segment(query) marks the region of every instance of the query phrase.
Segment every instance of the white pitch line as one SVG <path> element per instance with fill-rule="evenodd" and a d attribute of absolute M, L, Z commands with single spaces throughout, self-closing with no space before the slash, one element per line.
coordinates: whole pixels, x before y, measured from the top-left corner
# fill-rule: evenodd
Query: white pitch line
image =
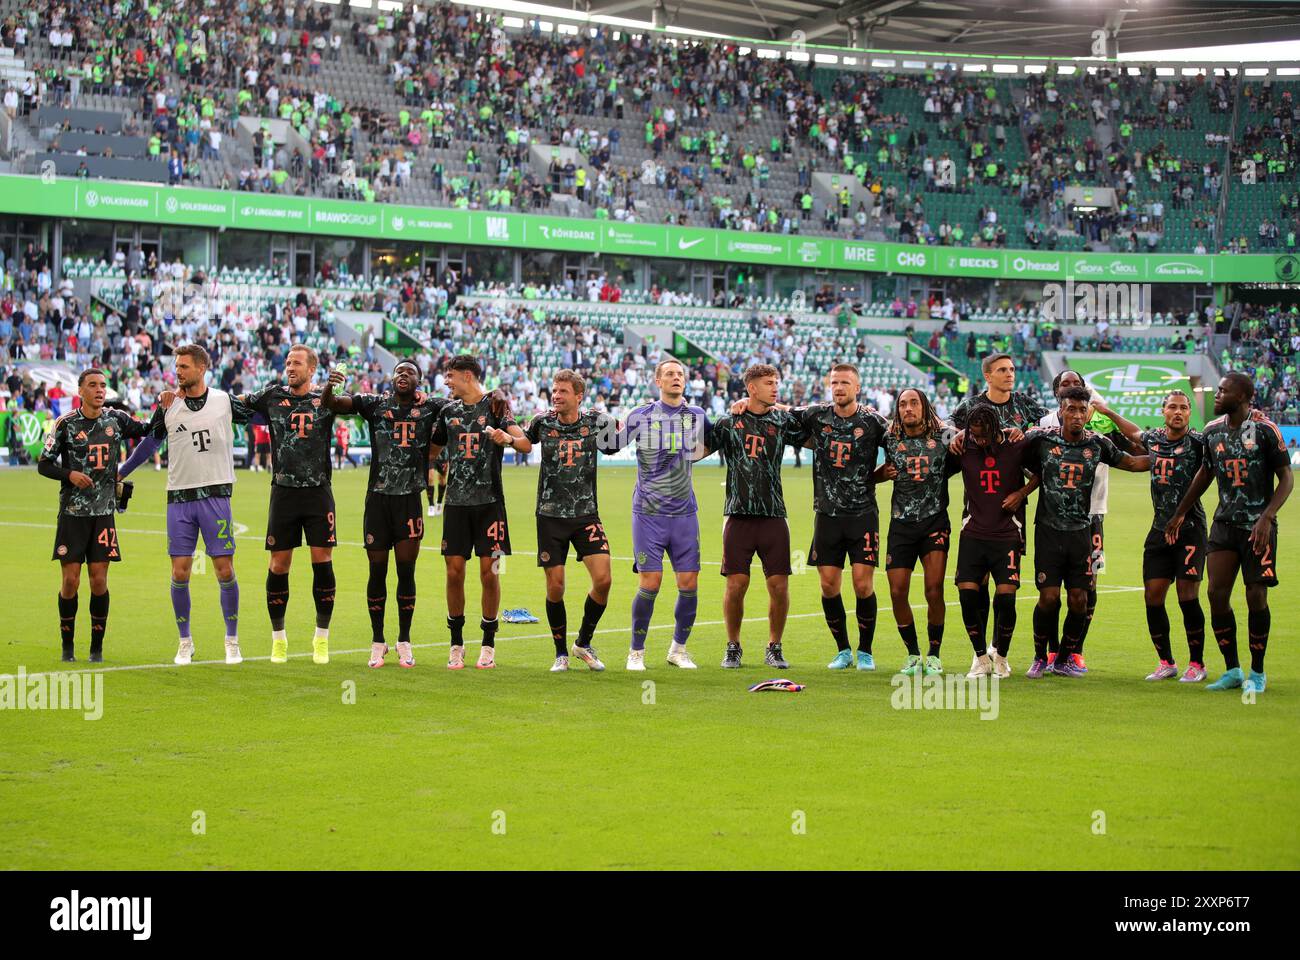
<path fill-rule="evenodd" d="M 97 673 L 174 668 L 180 669 L 174 662 L 148 664 L 138 664 L 24 674 L 29 677 L 49 675 L 53 673 Z M 498 636 L 498 641 L 518 641 L 534 639 L 551 639 L 551 633 L 511 636 Z M 1144 587 L 1122 586 L 1099 588 L 1098 594 L 1144 591 Z M 368 647 L 330 652 L 331 658 L 371 652 Z M 412 649 L 430 649 L 450 646 L 448 642 L 412 643 Z M 615 627 L 596 630 L 595 635 L 619 633 L 627 633 L 628 627 Z M 820 612 L 789 614 L 787 620 L 825 616 Z M 191 665 L 226 665 L 224 659 L 192 661 Z M 724 620 L 696 621 L 693 627 L 724 625 Z M 650 630 L 674 629 L 673 623 L 651 624 Z M 269 661 L 270 655 L 260 656 L 243 656 L 244 661 Z M 1017 602 L 1036 601 L 1037 597 L 1027 593 L 1021 596 L 1018 591 Z M 766 622 L 768 617 L 751 617 L 742 619 L 743 623 Z M 287 654 L 291 658 L 304 658 L 313 655 L 309 652 Z M 887 615 L 892 618 L 892 609 L 888 607 L 878 613 L 878 623 L 881 616 Z M 927 604 L 911 604 L 912 609 L 927 609 Z M 946 607 L 960 606 L 959 601 L 945 602 Z"/>
<path fill-rule="evenodd" d="M 0 521 L 0 527 L 14 527 L 54 530 L 58 527 L 53 524 L 12 521 Z M 132 534 L 166 536 L 166 530 L 161 530 L 117 527 L 118 531 Z M 244 536 L 239 533 L 240 528 L 246 531 L 247 527 L 237 522 L 235 539 L 262 543 L 264 538 L 256 536 Z M 361 542 L 347 541 L 338 541 L 337 546 L 356 547 L 365 546 Z M 622 562 L 633 562 L 635 558 L 631 557 L 611 556 L 611 560 Z M 422 545 L 420 550 L 440 554 L 440 548 Z M 524 557 L 536 550 L 535 544 L 527 550 L 512 555 Z M 720 566 L 721 561 L 701 560 L 704 565 Z M 878 568 L 873 572 L 873 577 L 886 573 Z M 1120 590 L 1131 590 L 1144 589 L 1140 587 L 1127 587 Z M 949 602 L 947 606 L 957 606 L 958 604 Z M 925 605 L 912 605 L 917 609 Z"/>
<path fill-rule="evenodd" d="M 55 530 L 57 525 L 31 522 L 5 521 L 0 522 L 0 526 Z M 118 531 L 130 534 L 161 536 L 167 535 L 165 530 L 118 527 Z M 247 531 L 248 527 L 237 522 L 235 523 L 236 533 L 234 539 L 262 543 L 264 538 L 257 536 L 241 535 L 240 531 Z M 342 547 L 361 547 L 365 545 L 358 541 L 340 541 L 335 546 Z M 525 557 L 529 554 L 535 552 L 535 543 L 526 550 L 514 553 L 513 556 Z M 421 545 L 420 550 L 440 554 L 440 547 Z M 631 557 L 611 556 L 611 560 L 623 562 L 633 562 L 635 558 Z M 720 561 L 702 560 L 703 565 L 720 566 Z M 156 514 L 135 514 L 138 516 L 142 515 L 157 516 Z"/>

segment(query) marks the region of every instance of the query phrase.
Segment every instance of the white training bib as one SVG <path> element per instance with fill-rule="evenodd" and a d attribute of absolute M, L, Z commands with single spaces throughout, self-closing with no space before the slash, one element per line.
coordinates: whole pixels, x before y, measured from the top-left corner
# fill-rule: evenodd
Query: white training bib
<path fill-rule="evenodd" d="M 168 491 L 234 483 L 232 411 L 229 394 L 215 388 L 209 388 L 206 401 L 202 409 L 195 411 L 189 408 L 183 396 L 178 395 L 164 414 L 168 444 Z"/>

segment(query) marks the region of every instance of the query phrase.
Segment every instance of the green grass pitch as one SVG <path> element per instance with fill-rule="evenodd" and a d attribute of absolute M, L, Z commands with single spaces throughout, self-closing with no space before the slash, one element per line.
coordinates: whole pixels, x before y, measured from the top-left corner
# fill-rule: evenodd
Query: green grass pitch
<path fill-rule="evenodd" d="M 267 475 L 240 473 L 234 518 L 246 527 L 235 559 L 242 590 L 242 666 L 207 663 L 223 653 L 212 568 L 193 582 L 196 665 L 177 669 L 165 550 L 163 474 L 141 470 L 130 512 L 118 520 L 125 561 L 113 566 L 102 720 L 62 711 L 0 711 L 0 843 L 9 868 L 1011 868 L 1300 868 L 1300 654 L 1295 646 L 1300 576 L 1300 514 L 1292 503 L 1280 517 L 1281 587 L 1274 590 L 1268 691 L 1253 704 L 1197 686 L 1142 681 L 1154 662 L 1139 591 L 1141 544 L 1151 516 L 1145 478 L 1113 473 L 1102 595 L 1088 644 L 1088 678 L 1026 680 L 1034 590 L 1021 590 L 1012 679 L 1001 684 L 998 719 L 982 720 L 976 711 L 894 710 L 890 680 L 903 658 L 881 570 L 875 674 L 826 671 L 834 648 L 822 619 L 815 571 L 793 576 L 786 653 L 804 693 L 747 694 L 747 686 L 774 673 L 761 666 L 767 597 L 756 580 L 745 614 L 746 668 L 738 673 L 718 669 L 724 643 L 719 568 L 723 471 L 712 462 L 696 469 L 705 549 L 698 622 L 690 643 L 701 669 L 687 674 L 665 665 L 675 591 L 666 577 L 650 638 L 645 675 L 624 671 L 631 596 L 630 469 L 602 470 L 600 500 L 616 560 L 611 603 L 596 641 L 609 670 L 551 675 L 542 578 L 533 561 L 535 470 L 505 468 L 514 555 L 503 574 L 503 607 L 529 607 L 543 623 L 501 626 L 497 670 L 448 673 L 440 521 L 431 518 L 419 569 L 416 670 L 369 670 L 364 553 L 360 545 L 364 471 L 335 474 L 341 545 L 334 556 L 339 585 L 329 666 L 311 664 L 310 562 L 300 553 L 292 575 L 289 664 L 271 665 L 263 589 Z M 56 565 L 51 561 L 56 485 L 27 470 L 0 473 L 0 583 L 5 584 L 0 673 L 57 670 Z M 812 523 L 810 470 L 785 469 L 794 547 L 806 550 Z M 950 584 L 944 664 L 964 673 L 971 656 Z M 586 572 L 570 559 L 570 633 L 579 619 Z M 477 654 L 477 582 L 469 584 L 470 658 Z M 90 631 L 84 580 L 78 628 L 79 670 Z M 1175 653 L 1186 661 L 1180 616 L 1170 597 Z M 1246 656 L 1244 599 L 1237 599 L 1241 648 Z M 1211 641 L 1211 677 L 1223 668 Z M 923 621 L 919 578 L 912 601 Z"/>

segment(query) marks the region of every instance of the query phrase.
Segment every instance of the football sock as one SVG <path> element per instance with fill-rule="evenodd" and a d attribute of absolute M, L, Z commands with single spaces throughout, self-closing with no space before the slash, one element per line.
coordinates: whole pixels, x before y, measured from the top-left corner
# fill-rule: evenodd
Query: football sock
<path fill-rule="evenodd" d="M 1199 599 L 1195 599 L 1179 602 L 1188 644 L 1190 662 L 1204 666 L 1205 620 L 1204 611 L 1200 604 Z"/>
<path fill-rule="evenodd" d="M 1240 667 L 1237 648 L 1237 626 L 1234 612 L 1229 611 L 1226 615 L 1220 616 L 1211 614 L 1211 625 L 1217 643 L 1224 658 L 1225 668 L 1232 669 Z"/>
<path fill-rule="evenodd" d="M 877 600 L 874 593 L 867 597 L 858 597 L 856 603 L 856 615 L 859 631 L 859 651 L 871 654 L 877 615 Z"/>
<path fill-rule="evenodd" d="M 547 620 L 550 627 L 557 657 L 566 656 L 568 652 L 566 635 L 567 627 L 567 614 L 564 602 L 546 600 L 545 605 Z"/>
<path fill-rule="evenodd" d="M 446 490 L 445 484 L 439 483 L 437 489 L 437 504 L 443 504 Z"/>
<path fill-rule="evenodd" d="M 489 619 L 481 618 L 480 626 L 482 633 L 482 646 L 495 647 L 495 636 L 498 630 L 499 622 L 496 618 Z"/>
<path fill-rule="evenodd" d="M 915 624 L 916 623 L 899 624 L 898 629 L 902 640 L 909 655 L 919 656 L 919 648 Z"/>
<path fill-rule="evenodd" d="M 980 632 L 981 637 L 987 639 L 991 606 L 990 591 L 991 584 L 985 581 L 977 590 L 979 602 Z"/>
<path fill-rule="evenodd" d="M 58 594 L 58 610 L 60 622 L 60 634 L 62 650 L 66 653 L 70 652 L 74 649 L 75 623 L 78 605 L 78 595 L 74 594 L 71 598 L 65 598 Z"/>
<path fill-rule="evenodd" d="M 411 620 L 415 618 L 415 563 L 405 563 L 398 561 L 398 619 L 398 644 L 411 644 Z M 383 633 L 383 619 L 381 614 L 380 623 L 380 632 Z"/>
<path fill-rule="evenodd" d="M 1033 610 L 1032 618 L 1033 640 L 1036 660 L 1046 660 L 1051 645 L 1055 634 L 1057 622 L 1057 609 L 1044 610 L 1041 605 L 1036 604 Z"/>
<path fill-rule="evenodd" d="M 674 610 L 674 618 L 675 622 L 673 640 L 676 644 L 685 645 L 689 637 L 697 616 L 698 602 L 698 592 L 694 589 L 686 590 L 680 588 Z"/>
<path fill-rule="evenodd" d="M 1081 654 L 1093 619 L 1097 602 L 1097 595 L 1095 586 L 1087 589 L 1087 602 L 1086 617 L 1081 630 L 1081 634 L 1078 639 L 1078 649 L 1072 652 Z"/>
<path fill-rule="evenodd" d="M 927 636 L 929 648 L 928 652 L 930 656 L 939 656 L 944 630 L 944 623 L 934 624 L 927 623 Z"/>
<path fill-rule="evenodd" d="M 463 646 L 463 631 L 466 620 L 464 615 L 448 616 L 447 623 L 451 637 L 450 644 L 453 646 Z"/>
<path fill-rule="evenodd" d="M 1157 605 L 1146 605 L 1146 616 L 1149 633 L 1159 659 L 1163 662 L 1173 662 L 1170 638 L 1170 620 L 1163 604 Z"/>
<path fill-rule="evenodd" d="M 397 581 L 396 593 L 399 630 L 398 643 L 409 643 L 411 627 L 416 603 L 416 579 L 414 562 L 407 563 L 398 561 L 396 565 Z M 382 607 L 381 609 L 380 629 L 382 635 Z"/>
<path fill-rule="evenodd" d="M 316 612 L 316 624 L 318 628 L 328 629 L 332 616 L 335 598 L 336 580 L 331 561 L 312 564 L 313 580 L 313 596 Z"/>
<path fill-rule="evenodd" d="M 643 650 L 658 591 L 651 591 L 644 588 L 638 588 L 632 604 L 632 650 Z"/>
<path fill-rule="evenodd" d="M 1076 613 L 1067 609 L 1067 613 L 1062 628 L 1062 636 L 1058 658 L 1058 664 L 1063 659 L 1078 653 L 1080 649 L 1080 636 L 1086 624 L 1086 610 L 1082 613 Z"/>
<path fill-rule="evenodd" d="M 1017 621 L 1016 598 L 1015 593 L 995 593 L 992 600 L 995 625 L 995 647 L 998 654 L 1005 658 L 1008 653 L 1014 634 Z"/>
<path fill-rule="evenodd" d="M 592 596 L 588 595 L 585 600 L 583 616 L 577 639 L 577 645 L 581 647 L 589 647 L 599 622 L 605 611 L 607 605 L 599 603 Z"/>
<path fill-rule="evenodd" d="M 1248 640 L 1251 662 L 1251 670 L 1260 673 L 1264 673 L 1264 663 L 1271 625 L 1271 611 L 1266 608 L 1262 610 L 1252 610 L 1248 612 Z M 94 598 L 92 596 L 92 619 Z"/>
<path fill-rule="evenodd" d="M 266 601 L 270 620 L 273 631 L 283 631 L 289 595 L 289 577 L 288 573 L 277 574 L 268 570 L 266 581 Z"/>
<path fill-rule="evenodd" d="M 229 638 L 236 638 L 238 634 L 239 600 L 239 591 L 238 582 L 232 570 L 230 580 L 218 580 L 220 605 L 225 626 L 225 635 Z"/>
<path fill-rule="evenodd" d="M 959 589 L 959 599 L 964 624 L 971 642 L 974 653 L 978 656 L 984 656 L 987 652 L 987 646 L 986 639 L 981 629 L 981 614 L 980 589 Z"/>
<path fill-rule="evenodd" d="M 109 594 L 106 589 L 105 592 L 97 595 L 92 593 L 89 604 L 91 627 L 90 653 L 101 653 L 109 611 Z"/>
<path fill-rule="evenodd" d="M 1044 622 L 1046 629 L 1047 645 L 1048 653 L 1054 656 L 1059 652 L 1060 644 L 1060 626 L 1061 604 L 1059 603 L 1046 612 Z"/>
<path fill-rule="evenodd" d="M 173 579 L 170 583 L 170 591 L 174 614 L 180 639 L 191 638 L 191 626 L 190 619 L 191 605 L 188 581 L 178 582 Z"/>
<path fill-rule="evenodd" d="M 368 610 L 372 629 L 372 643 L 384 643 L 384 634 L 386 603 L 386 576 L 388 564 L 387 554 L 381 561 L 371 561 L 369 565 L 369 574 L 366 593 Z"/>
<path fill-rule="evenodd" d="M 846 614 L 842 598 L 839 594 L 832 597 L 823 596 L 821 601 L 827 625 L 836 644 L 838 650 L 849 650 L 850 646 L 847 629 Z"/>

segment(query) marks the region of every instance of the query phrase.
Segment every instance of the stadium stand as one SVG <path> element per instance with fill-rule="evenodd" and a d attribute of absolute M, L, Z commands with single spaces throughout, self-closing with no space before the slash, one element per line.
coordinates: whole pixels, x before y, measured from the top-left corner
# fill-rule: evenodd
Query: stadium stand
<path fill-rule="evenodd" d="M 1232 143 L 1232 177 L 1222 248 L 1224 252 L 1268 251 L 1283 250 L 1290 253 L 1297 252 L 1297 233 L 1300 229 L 1300 185 L 1296 178 L 1296 146 L 1294 133 L 1297 105 L 1296 96 L 1300 83 L 1277 81 L 1266 83 L 1255 82 L 1244 85 L 1238 103 L 1240 121 Z"/>
<path fill-rule="evenodd" d="M 1221 369 L 1243 371 L 1252 377 L 1256 391 L 1256 404 L 1279 424 L 1293 425 L 1300 424 L 1300 399 L 1297 395 L 1297 354 L 1300 350 L 1300 310 L 1294 304 L 1284 310 L 1281 306 L 1247 308 L 1234 328 L 1231 345 L 1224 350 L 1219 360 Z"/>
<path fill-rule="evenodd" d="M 1251 77 L 1161 75 L 1151 68 L 1008 76 L 940 70 L 849 70 L 768 57 L 723 41 L 542 32 L 535 19 L 508 30 L 499 15 L 445 3 L 377 14 L 313 2 L 252 6 L 231 0 L 149 7 L 144 25 L 134 7 L 103 1 L 74 5 L 0 0 L 0 76 L 14 169 L 77 176 L 471 209 L 546 210 L 573 216 L 952 246 L 1124 252 L 1294 251 L 1300 222 L 1292 83 Z M 550 374 L 571 364 L 590 376 L 598 403 L 617 414 L 648 398 L 652 349 L 639 349 L 642 328 L 670 329 L 691 360 L 691 397 L 714 409 L 738 391 L 737 371 L 755 360 L 777 362 L 788 402 L 818 398 L 831 361 L 856 357 L 869 395 L 888 405 L 890 391 L 932 380 L 881 343 L 910 340 L 933 367 L 979 388 L 979 356 L 1000 348 L 1018 357 L 1027 388 L 1043 394 L 1039 361 L 1044 350 L 1133 354 L 1209 350 L 1212 333 L 1234 332 L 1212 350 L 1225 366 L 1250 369 L 1278 421 L 1295 423 L 1294 313 L 1250 307 L 1232 324 L 1218 307 L 1156 311 L 1147 326 L 1121 315 L 1058 326 L 1008 290 L 930 291 L 878 275 L 854 290 L 832 277 L 781 279 L 781 296 L 762 296 L 728 276 L 724 289 L 640 269 L 639 288 L 589 261 L 576 270 L 561 257 L 544 270 L 516 262 L 513 277 L 447 255 L 427 274 L 405 262 L 316 254 L 306 269 L 272 256 L 241 263 L 213 239 L 205 267 L 93 235 L 56 266 L 42 249 L 6 261 L 0 363 L 29 358 L 108 363 L 126 389 L 146 400 L 167 381 L 166 345 L 193 338 L 212 348 L 222 380 L 250 389 L 277 375 L 288 342 L 304 338 L 327 358 L 359 361 L 358 384 L 383 383 L 374 343 L 334 338 L 341 310 L 378 315 L 411 341 L 434 388 L 442 358 L 467 350 L 484 358 L 490 383 L 508 387 L 524 412 L 544 409 Z M 1075 207 L 1078 188 L 1114 191 L 1115 207 L 1088 213 Z M 942 413 L 949 388 L 943 376 L 934 388 Z"/>
<path fill-rule="evenodd" d="M 599 26 L 595 37 L 542 33 L 535 22 L 507 31 L 500 16 L 444 3 L 378 16 L 321 3 L 247 6 L 232 0 L 151 8 L 156 18 L 148 31 L 133 22 L 133 7 L 105 2 L 71 5 L 2 0 L 0 41 L 14 51 L 6 78 L 6 109 L 28 121 L 14 152 L 34 172 L 47 160 L 62 174 L 480 209 L 555 210 L 571 215 L 767 232 L 827 234 L 950 245 L 1118 250 L 1272 249 L 1294 232 L 1295 164 L 1292 83 L 1158 77 L 1154 70 L 1059 73 L 1013 78 L 939 72 L 853 71 L 760 57 L 714 40 L 671 42 L 621 35 Z M 1117 207 L 1097 216 L 1074 215 L 1065 191 L 1074 185 L 1114 188 Z M 1253 186 L 1225 174 L 1251 156 L 1261 174 Z M 1235 196 L 1226 224 L 1224 199 Z"/>

